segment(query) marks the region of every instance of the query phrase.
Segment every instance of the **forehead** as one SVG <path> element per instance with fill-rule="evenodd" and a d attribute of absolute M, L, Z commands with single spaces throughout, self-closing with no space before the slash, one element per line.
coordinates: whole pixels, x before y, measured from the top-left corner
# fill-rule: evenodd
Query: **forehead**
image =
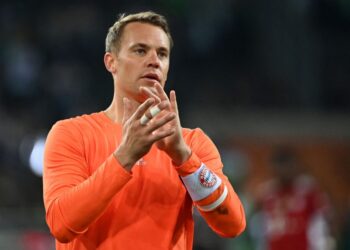
<path fill-rule="evenodd" d="M 162 47 L 170 49 L 170 43 L 169 39 L 167 35 L 162 28 L 148 23 L 134 22 L 127 24 L 124 28 L 121 41 L 121 47 L 129 47 L 139 43 L 145 44 L 154 47 Z"/>

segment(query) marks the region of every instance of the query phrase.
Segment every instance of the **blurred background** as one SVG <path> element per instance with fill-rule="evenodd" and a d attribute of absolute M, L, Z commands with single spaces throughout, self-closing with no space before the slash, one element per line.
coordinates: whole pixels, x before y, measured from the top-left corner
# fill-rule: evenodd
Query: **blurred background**
<path fill-rule="evenodd" d="M 244 203 L 248 222 L 247 230 L 237 239 L 221 239 L 210 230 L 196 212 L 195 249 L 270 249 L 286 249 L 281 247 L 287 240 L 288 228 L 296 228 L 302 236 L 304 232 L 308 242 L 314 242 L 308 249 L 350 249 L 350 19 L 350 1 L 346 0 L 211 0 L 87 1 L 37 1 L 1 0 L 0 8 L 0 249 L 54 249 L 54 242 L 46 226 L 42 198 L 42 152 L 48 131 L 57 120 L 105 109 L 112 99 L 113 83 L 103 64 L 104 41 L 108 27 L 114 22 L 119 13 L 152 10 L 159 12 L 168 18 L 175 44 L 171 57 L 171 67 L 166 90 L 176 88 L 183 127 L 200 127 L 214 140 L 222 155 L 224 170 Z M 298 168 L 298 174 L 288 174 L 289 178 L 279 179 L 280 170 L 290 170 L 291 166 Z M 302 222 L 292 220 L 299 216 Z"/>

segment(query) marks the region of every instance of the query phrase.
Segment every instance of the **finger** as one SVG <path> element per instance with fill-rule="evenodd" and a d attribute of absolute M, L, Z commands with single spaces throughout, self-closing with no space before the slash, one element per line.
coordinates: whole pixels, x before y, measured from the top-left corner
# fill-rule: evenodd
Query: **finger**
<path fill-rule="evenodd" d="M 153 92 L 148 88 L 144 87 L 140 87 L 140 89 L 141 93 L 149 98 L 154 98 L 156 102 L 156 103 L 160 103 L 161 101 L 161 99 L 156 95 L 157 94 Z"/>
<path fill-rule="evenodd" d="M 134 114 L 135 118 L 136 119 L 140 119 L 145 112 L 154 104 L 155 100 L 152 98 L 148 98 L 147 100 L 140 105 L 137 109 Z"/>
<path fill-rule="evenodd" d="M 167 130 L 162 130 L 158 131 L 155 133 L 153 133 L 150 139 L 153 143 L 157 141 L 161 140 L 166 137 L 173 135 L 175 133 L 175 129 L 169 129 Z"/>
<path fill-rule="evenodd" d="M 146 125 L 150 120 L 151 119 L 144 114 L 140 119 L 141 126 L 142 125 Z"/>
<path fill-rule="evenodd" d="M 174 90 L 171 90 L 170 93 L 170 105 L 172 110 L 178 115 L 179 115 L 177 102 L 176 95 L 176 94 Z"/>
<path fill-rule="evenodd" d="M 161 118 L 157 120 L 156 120 L 149 125 L 148 130 L 149 132 L 153 132 L 162 127 L 166 124 L 175 119 L 176 117 L 175 113 L 169 113 L 167 114 Z"/>
<path fill-rule="evenodd" d="M 132 114 L 130 100 L 126 97 L 124 97 L 123 100 L 123 117 L 122 122 L 123 124 L 129 119 Z"/>
<path fill-rule="evenodd" d="M 169 101 L 169 99 L 165 92 L 163 88 L 159 83 L 155 83 L 154 86 L 156 90 L 158 95 L 162 101 L 167 100 Z"/>
<path fill-rule="evenodd" d="M 167 102 L 161 102 L 161 103 L 155 106 L 154 106 L 144 113 L 140 119 L 141 124 L 143 125 L 147 124 L 150 120 L 156 116 L 163 110 L 169 108 L 170 104 Z"/>

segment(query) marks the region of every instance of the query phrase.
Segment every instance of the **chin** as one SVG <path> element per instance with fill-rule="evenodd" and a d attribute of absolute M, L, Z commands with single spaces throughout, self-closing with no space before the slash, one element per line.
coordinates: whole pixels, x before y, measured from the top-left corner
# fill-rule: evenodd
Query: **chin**
<path fill-rule="evenodd" d="M 135 94 L 133 99 L 137 102 L 141 104 L 142 103 L 146 101 L 149 97 L 149 96 L 140 92 L 141 93 L 137 93 L 136 96 Z"/>
<path fill-rule="evenodd" d="M 144 87 L 150 91 L 153 95 L 158 96 L 158 94 L 155 87 L 153 86 L 142 86 Z M 146 94 L 140 94 L 140 97 L 144 99 L 143 100 L 144 102 L 147 98 L 152 97 Z"/>
<path fill-rule="evenodd" d="M 145 102 L 148 98 L 147 96 L 141 96 L 137 97 L 138 98 L 134 101 L 136 101 L 141 104 L 141 103 Z"/>

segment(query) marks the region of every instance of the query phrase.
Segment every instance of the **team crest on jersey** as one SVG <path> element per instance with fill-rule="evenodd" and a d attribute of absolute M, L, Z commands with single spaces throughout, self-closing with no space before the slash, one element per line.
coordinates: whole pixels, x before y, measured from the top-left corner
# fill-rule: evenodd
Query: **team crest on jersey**
<path fill-rule="evenodd" d="M 201 171 L 199 175 L 199 180 L 201 185 L 208 188 L 212 187 L 216 184 L 217 180 L 217 178 L 215 174 L 210 170 L 208 168 L 204 167 Z"/>

